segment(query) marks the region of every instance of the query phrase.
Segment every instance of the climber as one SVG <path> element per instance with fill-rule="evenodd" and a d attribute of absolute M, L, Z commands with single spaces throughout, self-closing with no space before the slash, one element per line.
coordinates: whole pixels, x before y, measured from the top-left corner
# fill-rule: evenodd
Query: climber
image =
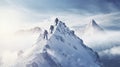
<path fill-rule="evenodd" d="M 55 25 L 57 26 L 59 20 L 58 19 L 57 17 L 55 20 Z"/>
<path fill-rule="evenodd" d="M 54 26 L 52 24 L 50 27 L 50 32 L 52 35 L 54 28 Z"/>
<path fill-rule="evenodd" d="M 44 39 L 48 40 L 48 31 L 46 30 L 44 30 Z"/>

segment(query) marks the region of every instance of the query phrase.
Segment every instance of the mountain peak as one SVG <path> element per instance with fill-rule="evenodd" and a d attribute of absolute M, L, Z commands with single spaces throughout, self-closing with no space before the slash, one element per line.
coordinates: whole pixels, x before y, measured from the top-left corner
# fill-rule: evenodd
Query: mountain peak
<path fill-rule="evenodd" d="M 56 29 L 57 31 L 61 32 L 65 31 L 67 27 L 66 27 L 65 23 L 64 23 L 61 21 L 59 21 L 59 23 Z"/>
<path fill-rule="evenodd" d="M 39 48 L 38 50 L 33 53 L 37 53 L 36 54 L 31 56 L 34 56 L 32 60 L 30 57 L 30 62 L 26 62 L 28 66 L 33 66 L 33 63 L 36 63 L 34 64 L 38 66 L 36 67 L 100 67 L 99 62 L 99 58 L 98 58 L 96 53 L 90 48 L 84 45 L 83 41 L 73 33 L 75 32 L 71 30 L 61 21 L 59 21 L 59 23 L 56 28 L 54 33 L 53 33 L 49 39 L 49 40 L 44 41 L 40 41 L 40 42 L 36 44 L 41 46 L 37 47 L 38 48 Z"/>
<path fill-rule="evenodd" d="M 92 19 L 91 22 L 92 25 L 98 25 L 94 19 Z"/>
<path fill-rule="evenodd" d="M 103 28 L 102 28 L 98 25 L 94 19 L 92 19 L 90 23 L 86 26 L 84 33 L 91 34 L 93 34 L 99 32 L 103 33 L 104 32 Z"/>
<path fill-rule="evenodd" d="M 60 21 L 59 22 L 59 23 L 56 29 L 55 33 L 59 33 L 58 32 L 61 34 L 74 34 L 74 31 L 70 30 L 69 29 L 64 22 Z"/>
<path fill-rule="evenodd" d="M 94 19 L 92 19 L 89 25 L 93 27 L 96 27 L 94 26 L 99 27 L 100 27 L 96 22 Z"/>

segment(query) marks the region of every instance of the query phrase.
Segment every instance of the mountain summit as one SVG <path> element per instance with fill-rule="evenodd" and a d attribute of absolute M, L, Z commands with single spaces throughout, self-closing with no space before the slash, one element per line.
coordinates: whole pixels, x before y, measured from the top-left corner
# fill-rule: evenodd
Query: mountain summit
<path fill-rule="evenodd" d="M 50 37 L 48 40 L 44 40 L 43 38 L 43 40 L 39 39 L 41 41 L 38 41 L 36 45 L 32 46 L 35 48 L 32 48 L 33 50 L 31 54 L 27 59 L 22 61 L 22 63 L 19 63 L 17 67 L 26 67 L 24 66 L 29 67 L 100 67 L 99 57 L 96 52 L 95 52 L 90 48 L 84 45 L 83 41 L 73 33 L 75 32 L 71 30 L 62 22 L 60 20 L 59 23 L 54 31 L 54 32 Z M 35 46 L 37 47 L 34 47 Z"/>
<path fill-rule="evenodd" d="M 91 20 L 91 21 L 86 27 L 84 31 L 84 34 L 91 35 L 95 34 L 93 33 L 99 33 L 97 34 L 102 33 L 104 33 L 104 29 L 98 25 L 94 19 Z"/>
<path fill-rule="evenodd" d="M 98 25 L 94 19 L 92 19 L 90 23 L 91 24 L 88 24 L 89 29 L 91 27 L 95 29 L 96 30 L 103 31 L 103 29 Z"/>

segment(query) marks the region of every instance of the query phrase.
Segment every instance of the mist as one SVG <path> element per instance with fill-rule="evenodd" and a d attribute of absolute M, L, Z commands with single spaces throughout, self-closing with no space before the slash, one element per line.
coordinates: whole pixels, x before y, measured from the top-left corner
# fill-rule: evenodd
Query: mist
<path fill-rule="evenodd" d="M 0 53 L 1 62 L 0 60 L 1 64 L 0 65 L 4 65 L 2 66 L 5 67 L 7 66 L 3 66 L 6 65 L 8 66 L 6 67 L 11 66 L 11 64 L 13 64 L 16 60 L 18 56 L 19 51 L 23 51 L 23 52 L 27 50 L 33 46 L 36 42 L 39 35 L 39 33 L 35 33 L 31 34 L 32 33 L 22 34 L 15 34 L 14 32 L 14 35 L 12 35 L 8 34 L 10 35 L 0 36 L 0 44 L 1 48 L 0 46 L 0 51 L 1 55 Z"/>
<path fill-rule="evenodd" d="M 99 0 L 101 1 L 96 0 L 94 1 L 90 0 L 86 1 L 82 0 L 74 0 L 76 1 L 68 0 L 61 1 L 51 0 L 52 1 L 46 0 L 34 0 L 36 1 L 30 0 L 18 0 L 14 1 L 10 0 L 3 0 L 5 1 L 0 1 L 0 66 L 4 67 L 8 67 L 14 65 L 14 64 L 18 59 L 19 55 L 18 57 L 19 52 L 23 52 L 25 56 L 31 53 L 32 53 L 33 45 L 35 45 L 40 34 L 41 33 L 21 33 L 16 34 L 17 31 L 22 30 L 27 30 L 35 27 L 39 27 L 44 30 L 45 29 L 49 29 L 50 24 L 54 24 L 54 20 L 56 17 L 58 18 L 66 24 L 70 29 L 74 29 L 74 27 L 78 27 L 76 28 L 79 29 L 82 27 L 83 27 L 91 21 L 91 19 L 95 19 L 98 24 L 104 29 L 105 33 L 106 34 L 94 34 L 94 36 L 82 36 L 78 34 L 77 34 L 84 42 L 87 46 L 91 48 L 95 51 L 97 51 L 100 56 L 107 55 L 113 56 L 114 55 L 120 55 L 119 51 L 120 49 L 120 39 L 119 41 L 120 33 L 120 11 L 119 13 L 120 6 L 119 1 L 115 0 Z M 75 34 L 76 33 L 82 32 L 80 30 L 79 32 L 75 30 Z M 40 32 L 43 33 L 43 32 L 44 31 Z"/>
<path fill-rule="evenodd" d="M 106 24 L 108 26 L 110 25 L 115 26 L 112 22 L 110 23 L 108 22 L 115 20 L 110 18 L 115 16 L 113 15 L 117 15 L 118 13 L 117 14 L 115 13 L 97 15 L 87 16 L 83 16 L 75 14 L 65 14 L 65 17 L 64 15 L 64 11 L 62 15 L 63 16 L 59 16 L 55 15 L 55 16 L 50 15 L 52 16 L 50 18 L 46 17 L 46 18 L 41 20 L 41 19 L 34 23 L 30 22 L 30 23 L 24 21 L 26 20 L 20 20 L 19 24 L 18 22 L 17 24 L 15 21 L 11 23 L 11 27 L 9 27 L 9 32 L 8 30 L 7 32 L 8 29 L 4 29 L 4 28 L 8 27 L 6 25 L 10 24 L 8 20 L 2 29 L 1 27 L 1 30 L 0 30 L 2 33 L 0 35 L 0 47 L 1 45 L 0 50 L 1 54 L 0 55 L 1 59 L 0 63 L 3 67 L 5 65 L 12 66 L 12 63 L 14 66 L 14 64 L 18 59 L 18 55 L 19 51 L 27 52 L 24 54 L 26 54 L 25 56 L 31 53 L 32 53 L 32 49 L 31 47 L 36 43 L 38 36 L 39 38 L 40 33 L 28 33 L 16 34 L 16 32 L 22 29 L 27 30 L 25 29 L 30 29 L 35 27 L 38 26 L 43 29 L 49 29 L 49 26 L 52 24 L 54 24 L 54 20 L 56 17 L 57 16 L 57 17 L 64 22 L 72 29 L 73 29 L 73 26 L 83 26 L 89 23 L 91 19 L 95 19 L 99 24 L 100 26 L 104 28 L 105 32 L 105 34 L 99 34 L 101 35 L 95 34 L 96 35 L 89 37 L 91 36 L 86 36 L 82 37 L 79 35 L 82 40 L 83 38 L 84 43 L 88 46 L 92 48 L 94 50 L 101 54 L 101 55 L 105 53 L 100 53 L 103 52 L 107 49 L 111 49 L 114 47 L 120 46 L 119 45 L 120 41 L 119 40 L 120 34 L 119 36 L 120 32 L 119 29 L 115 30 L 110 29 L 106 28 Z M 114 52 L 112 52 L 113 54 L 116 53 L 117 50 L 112 50 Z M 11 28 L 12 26 L 16 26 L 18 28 Z M 20 17 L 15 16 L 12 17 L 18 18 Z M 3 29 L 6 30 L 6 32 L 3 32 Z M 24 14 L 20 14 L 22 15 L 21 17 L 25 15 Z M 111 52 L 111 50 L 110 51 L 108 50 L 108 52 Z M 119 20 L 119 19 L 120 18 L 116 19 Z M 74 31 L 77 32 L 79 31 Z M 109 19 L 108 17 L 109 15 Z M 118 15 L 117 17 L 119 17 Z M 105 18 L 102 18 L 103 17 Z M 102 21 L 103 20 L 105 21 Z"/>

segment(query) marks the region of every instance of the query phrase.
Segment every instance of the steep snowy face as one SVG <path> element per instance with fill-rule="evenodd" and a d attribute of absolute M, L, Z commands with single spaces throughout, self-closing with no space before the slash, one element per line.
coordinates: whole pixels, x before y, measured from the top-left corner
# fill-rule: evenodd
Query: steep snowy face
<path fill-rule="evenodd" d="M 84 34 L 90 34 L 91 35 L 98 32 L 100 33 L 104 33 L 104 30 L 97 24 L 95 20 L 91 20 L 91 21 L 86 27 L 84 31 Z"/>
<path fill-rule="evenodd" d="M 69 28 L 64 24 L 66 23 L 60 22 L 59 23 L 54 33 L 47 42 L 44 47 L 43 52 L 38 55 L 36 55 L 36 56 L 34 59 L 33 58 L 31 63 L 35 63 L 36 62 L 38 66 L 39 67 L 100 67 L 99 62 L 99 58 L 97 54 L 91 49 L 87 47 L 83 44 L 83 41 L 74 34 L 74 31 L 69 30 Z"/>
<path fill-rule="evenodd" d="M 39 39 L 40 41 L 34 46 L 37 46 L 37 50 L 32 52 L 34 53 L 34 55 L 30 55 L 32 56 L 27 60 L 28 61 L 23 64 L 26 64 L 21 67 L 25 67 L 23 66 L 29 67 L 101 67 L 100 65 L 99 58 L 96 52 L 94 52 L 94 51 L 83 44 L 83 41 L 74 34 L 74 31 L 71 30 L 65 25 L 66 24 L 60 21 L 56 28 L 56 29 L 49 39 L 50 40 L 43 40 Z M 43 46 L 40 48 L 38 47 Z M 34 50 L 36 49 L 35 47 Z M 46 43 L 43 43 L 44 42 Z"/>
<path fill-rule="evenodd" d="M 53 55 L 61 65 L 61 66 L 66 67 L 82 67 L 80 66 L 87 67 L 99 67 L 99 65 L 97 64 L 99 60 L 98 61 L 98 57 L 96 53 L 82 43 L 84 42 L 73 33 L 75 32 L 68 29 L 70 28 L 66 27 L 67 26 L 63 23 L 61 21 L 56 29 L 55 33 L 53 35 L 48 42 L 49 49 L 48 50 L 48 54 L 49 52 L 49 51 L 55 54 L 53 54 Z"/>

